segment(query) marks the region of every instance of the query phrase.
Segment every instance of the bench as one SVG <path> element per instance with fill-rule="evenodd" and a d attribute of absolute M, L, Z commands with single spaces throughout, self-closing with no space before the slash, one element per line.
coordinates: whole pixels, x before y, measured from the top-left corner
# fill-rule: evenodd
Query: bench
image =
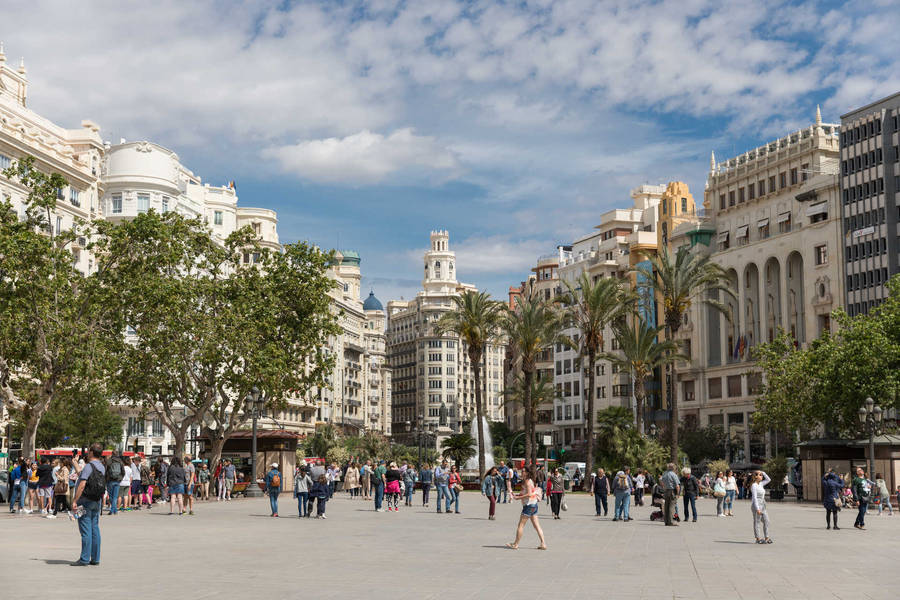
<path fill-rule="evenodd" d="M 232 497 L 239 495 L 245 495 L 247 487 L 251 484 L 249 483 L 251 482 L 246 481 L 242 482 L 236 482 L 232 489 Z"/>

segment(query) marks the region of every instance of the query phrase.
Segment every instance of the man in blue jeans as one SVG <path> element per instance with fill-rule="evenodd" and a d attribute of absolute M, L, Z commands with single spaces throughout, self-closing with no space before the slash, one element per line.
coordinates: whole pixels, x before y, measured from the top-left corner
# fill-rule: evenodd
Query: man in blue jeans
<path fill-rule="evenodd" d="M 270 471 L 265 475 L 265 482 L 266 490 L 270 500 L 271 516 L 274 517 L 278 517 L 278 497 L 281 487 L 281 475 L 278 469 L 278 463 L 272 463 Z"/>
<path fill-rule="evenodd" d="M 78 523 L 81 540 L 81 553 L 79 559 L 71 564 L 75 566 L 99 565 L 101 541 L 99 522 L 102 498 L 105 486 L 105 478 L 106 470 L 101 461 L 102 447 L 98 442 L 90 446 L 90 460 L 82 469 L 74 497 L 74 506 L 83 508 L 84 514 L 78 519 Z"/>
<path fill-rule="evenodd" d="M 441 513 L 441 499 L 444 498 L 445 502 L 445 511 L 449 514 L 453 497 L 448 487 L 449 479 L 449 472 L 448 463 L 445 459 L 439 467 L 434 468 L 434 479 L 436 488 L 437 498 L 436 506 L 437 508 L 437 513 Z"/>

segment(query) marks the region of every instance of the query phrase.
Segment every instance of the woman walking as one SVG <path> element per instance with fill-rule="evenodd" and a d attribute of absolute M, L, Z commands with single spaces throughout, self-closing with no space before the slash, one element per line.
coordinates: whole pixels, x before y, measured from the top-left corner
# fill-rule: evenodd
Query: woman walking
<path fill-rule="evenodd" d="M 733 503 L 738 491 L 738 486 L 737 481 L 732 470 L 728 470 L 726 476 L 726 482 L 725 486 L 726 494 L 723 509 L 724 507 L 724 514 L 728 516 L 733 516 Z"/>
<path fill-rule="evenodd" d="M 494 466 L 489 469 L 487 473 L 483 478 L 481 490 L 483 495 L 489 500 L 489 520 L 495 520 L 495 511 L 497 499 L 499 495 L 501 485 L 503 485 L 503 481 L 499 474 L 498 469 Z"/>
<path fill-rule="evenodd" d="M 71 508 L 68 497 L 69 487 L 69 475 L 72 469 L 72 463 L 70 458 L 66 457 L 61 459 L 57 473 L 57 479 L 54 485 L 54 502 L 53 513 L 54 515 L 61 511 L 70 512 Z"/>
<path fill-rule="evenodd" d="M 298 501 L 298 516 L 301 518 L 308 518 L 310 515 L 307 505 L 309 498 L 309 493 L 313 483 L 305 468 L 301 467 L 297 471 L 294 480 L 294 495 Z"/>
<path fill-rule="evenodd" d="M 423 500 L 423 507 L 429 507 L 429 496 L 434 477 L 433 471 L 429 463 L 425 463 L 421 471 L 419 476 L 421 484 Z"/>
<path fill-rule="evenodd" d="M 167 471 L 167 478 L 169 490 L 170 504 L 170 516 L 174 513 L 177 504 L 178 509 L 178 515 L 181 516 L 184 511 L 184 505 L 183 496 L 185 492 L 185 472 L 180 458 L 176 456 L 172 458 L 171 463 Z"/>
<path fill-rule="evenodd" d="M 551 511 L 554 519 L 560 519 L 559 513 L 564 494 L 564 481 L 559 468 L 554 468 L 547 481 L 548 493 L 550 500 Z"/>
<path fill-rule="evenodd" d="M 348 490 L 351 498 L 355 498 L 359 496 L 360 488 L 360 472 L 357 463 L 351 463 L 346 472 L 345 477 L 345 486 Z"/>
<path fill-rule="evenodd" d="M 396 462 L 391 462 L 388 469 L 385 474 L 385 491 L 388 501 L 387 512 L 399 512 L 400 484 L 403 475 L 398 468 Z"/>
<path fill-rule="evenodd" d="M 767 474 L 760 470 L 753 473 L 748 480 L 752 482 L 750 489 L 751 506 L 753 517 L 754 532 L 757 544 L 769 544 L 773 543 L 769 535 L 769 520 L 766 508 L 765 495 L 765 487 L 771 480 Z M 762 529 L 762 538 L 760 535 L 760 529 Z"/>
<path fill-rule="evenodd" d="M 882 474 L 877 472 L 875 482 L 877 491 L 880 498 L 880 502 L 878 506 L 878 515 L 880 516 L 884 508 L 887 507 L 890 517 L 893 513 L 893 509 L 890 500 L 890 493 Z"/>
<path fill-rule="evenodd" d="M 834 530 L 839 530 L 838 523 L 838 513 L 842 504 L 841 496 L 844 483 L 842 479 L 835 473 L 832 467 L 822 480 L 823 490 L 823 505 L 826 510 L 826 529 L 832 529 L 831 521 L 833 517 Z"/>
<path fill-rule="evenodd" d="M 523 470 L 524 482 L 523 482 L 520 494 L 512 494 L 513 499 L 521 500 L 523 506 L 516 532 L 515 542 L 507 543 L 506 547 L 510 549 L 517 549 L 523 534 L 525 524 L 530 520 L 540 540 L 540 544 L 537 548 L 542 551 L 547 549 L 544 536 L 538 520 L 538 506 L 541 495 L 541 490 L 534 483 L 534 474 L 530 466 L 525 466 Z"/>
<path fill-rule="evenodd" d="M 462 481 L 456 463 L 451 467 L 448 481 L 448 485 L 451 496 L 451 501 L 454 505 L 454 510 L 455 514 L 460 514 L 459 505 L 460 495 L 463 488 L 462 485 Z"/>
<path fill-rule="evenodd" d="M 725 476 L 721 470 L 716 475 L 715 481 L 713 487 L 713 494 L 716 499 L 717 505 L 717 516 L 722 517 L 726 516 L 724 510 L 724 505 L 726 494 L 726 487 L 727 481 Z"/>
<path fill-rule="evenodd" d="M 361 467 L 360 472 L 361 487 L 364 500 L 370 500 L 372 468 L 371 467 L 371 461 L 366 461 L 366 463 Z"/>

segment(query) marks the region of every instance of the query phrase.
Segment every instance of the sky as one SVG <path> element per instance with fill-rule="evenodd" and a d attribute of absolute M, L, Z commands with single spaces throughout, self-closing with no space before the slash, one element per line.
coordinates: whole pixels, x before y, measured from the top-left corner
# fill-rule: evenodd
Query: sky
<path fill-rule="evenodd" d="M 234 179 L 241 205 L 277 209 L 281 242 L 306 240 L 328 248 L 352 249 L 361 253 L 364 296 L 371 288 L 382 301 L 413 296 L 421 286 L 423 255 L 431 229 L 449 229 L 459 277 L 504 299 L 508 288 L 524 279 L 538 257 L 590 231 L 607 209 L 630 205 L 629 191 L 640 184 L 685 180 L 700 200 L 712 150 L 722 160 L 811 124 L 819 104 L 825 122 L 839 122 L 839 115 L 900 90 L 900 56 L 896 47 L 900 0 L 782 2 L 713 0 L 639 1 L 530 0 L 488 2 L 445 0 L 139 2 L 6 0 L 0 10 L 0 36 L 10 62 L 24 57 L 29 79 L 29 106 L 55 122 L 74 129 L 85 117 L 97 122 L 106 141 L 147 139 L 175 150 L 188 168 L 215 186 Z"/>

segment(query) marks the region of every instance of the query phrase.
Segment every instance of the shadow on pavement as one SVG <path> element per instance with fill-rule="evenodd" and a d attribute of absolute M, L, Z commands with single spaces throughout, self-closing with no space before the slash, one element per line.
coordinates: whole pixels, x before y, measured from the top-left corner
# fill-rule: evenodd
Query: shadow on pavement
<path fill-rule="evenodd" d="M 757 543 L 755 542 L 744 541 L 722 540 L 714 540 L 715 543 L 741 544 L 747 544 L 754 545 Z"/>
<path fill-rule="evenodd" d="M 70 560 L 50 559 L 43 559 L 35 558 L 31 560 L 43 560 L 44 564 L 53 565 L 69 565 L 74 561 Z"/>

